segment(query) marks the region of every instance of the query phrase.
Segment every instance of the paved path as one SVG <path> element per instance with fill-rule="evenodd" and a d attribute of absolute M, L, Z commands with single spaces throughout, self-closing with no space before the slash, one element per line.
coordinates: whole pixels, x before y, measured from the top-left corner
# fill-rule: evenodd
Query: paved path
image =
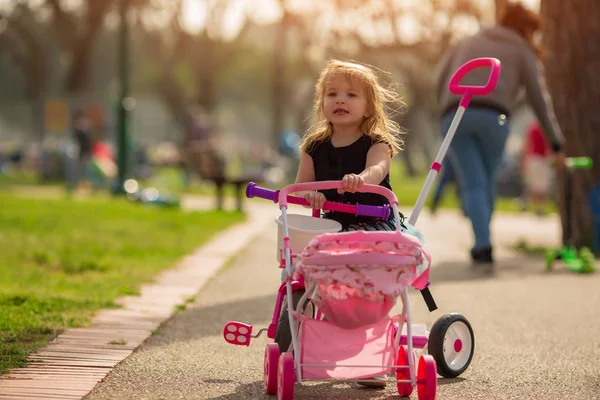
<path fill-rule="evenodd" d="M 555 219 L 505 215 L 495 220 L 493 229 L 499 262 L 492 273 L 468 267 L 469 226 L 457 213 L 447 212 L 433 218 L 425 214 L 418 224 L 428 241 L 434 259 L 432 291 L 441 309 L 429 314 L 418 293 L 411 292 L 412 308 L 415 321 L 430 324 L 443 313 L 457 311 L 465 314 L 474 327 L 476 338 L 476 354 L 470 368 L 457 380 L 439 380 L 439 399 L 600 399 L 600 313 L 597 308 L 600 303 L 600 274 L 582 276 L 559 270 L 549 274 L 544 272 L 542 260 L 516 255 L 507 248 L 521 236 L 531 238 L 532 244 L 553 244 L 558 242 L 559 230 Z M 231 320 L 242 320 L 258 327 L 267 326 L 280 273 L 275 266 L 275 224 L 261 231 L 257 230 L 254 242 L 238 255 L 235 260 L 208 283 L 188 310 L 173 317 L 159 334 L 152 337 L 116 368 L 87 396 L 87 400 L 122 399 L 267 399 L 262 390 L 262 357 L 267 338 L 259 338 L 249 347 L 237 347 L 226 344 L 221 335 L 224 324 Z M 353 384 L 313 383 L 296 389 L 298 399 L 398 399 L 392 386 L 382 390 L 365 390 Z"/>

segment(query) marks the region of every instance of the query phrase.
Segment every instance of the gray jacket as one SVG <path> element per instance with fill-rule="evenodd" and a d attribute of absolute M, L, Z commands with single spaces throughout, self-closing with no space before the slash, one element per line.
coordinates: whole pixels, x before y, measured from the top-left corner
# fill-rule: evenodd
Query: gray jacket
<path fill-rule="evenodd" d="M 448 89 L 450 79 L 460 66 L 472 59 L 482 57 L 493 57 L 499 59 L 501 63 L 501 71 L 498 83 L 494 91 L 487 96 L 474 97 L 470 104 L 475 105 L 486 106 L 507 112 L 511 111 L 516 101 L 520 89 L 524 87 L 530 104 L 545 134 L 555 151 L 561 149 L 564 139 L 555 117 L 552 103 L 546 88 L 543 69 L 530 45 L 516 32 L 501 26 L 495 26 L 481 30 L 476 34 L 459 42 L 443 56 L 439 69 L 436 91 L 442 112 L 457 108 L 461 96 L 451 94 Z M 464 85 L 485 85 L 489 76 L 489 68 L 480 68 L 467 75 L 460 83 Z"/>

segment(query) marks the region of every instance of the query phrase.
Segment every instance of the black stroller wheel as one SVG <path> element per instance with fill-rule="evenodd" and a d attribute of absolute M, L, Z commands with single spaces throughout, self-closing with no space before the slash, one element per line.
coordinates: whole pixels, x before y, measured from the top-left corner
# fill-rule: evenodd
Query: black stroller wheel
<path fill-rule="evenodd" d="M 291 344 L 291 334 L 289 322 L 289 316 L 287 310 L 287 295 L 283 301 L 282 311 L 279 319 L 275 338 L 275 342 L 279 345 L 279 349 L 281 353 L 287 352 Z M 314 318 L 315 312 L 315 308 L 313 304 L 310 300 L 307 300 L 304 305 L 304 315 L 310 318 Z M 305 293 L 305 290 L 297 290 L 292 293 L 293 305 L 295 310 L 302 297 Z"/>
<path fill-rule="evenodd" d="M 435 359 L 438 374 L 447 378 L 453 378 L 462 374 L 468 367 L 471 362 L 474 352 L 474 336 L 472 328 L 469 322 L 463 315 L 456 313 L 451 313 L 443 316 L 436 321 L 432 327 L 429 335 L 428 346 L 428 352 Z"/>

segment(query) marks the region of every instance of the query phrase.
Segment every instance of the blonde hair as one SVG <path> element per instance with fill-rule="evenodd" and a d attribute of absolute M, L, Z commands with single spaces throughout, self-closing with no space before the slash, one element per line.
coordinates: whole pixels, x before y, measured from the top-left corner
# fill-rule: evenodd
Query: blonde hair
<path fill-rule="evenodd" d="M 313 144 L 331 137 L 334 129 L 324 115 L 323 108 L 326 86 L 329 79 L 335 76 L 344 76 L 351 84 L 359 83 L 363 85 L 367 103 L 367 112 L 369 116 L 364 118 L 360 126 L 361 131 L 372 139 L 388 144 L 393 157 L 403 148 L 403 142 L 398 135 L 403 133 L 398 123 L 391 119 L 391 114 L 396 111 L 393 107 L 394 103 L 402 108 L 404 104 L 395 90 L 384 88 L 372 68 L 361 64 L 332 59 L 322 71 L 315 87 L 315 97 L 310 127 L 305 134 L 301 144 L 301 150 L 307 152 Z"/>

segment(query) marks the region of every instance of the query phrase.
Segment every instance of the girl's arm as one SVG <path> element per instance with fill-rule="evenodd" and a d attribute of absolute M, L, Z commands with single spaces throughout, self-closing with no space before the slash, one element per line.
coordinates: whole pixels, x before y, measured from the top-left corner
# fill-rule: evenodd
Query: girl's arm
<path fill-rule="evenodd" d="M 391 155 L 389 145 L 385 143 L 377 143 L 370 148 L 367 154 L 366 166 L 364 171 L 357 175 L 355 174 L 346 174 L 342 180 L 342 188 L 338 189 L 338 193 L 351 192 L 353 193 L 359 190 L 362 185 L 365 184 L 379 185 L 388 173 L 389 173 L 391 161 Z"/>
<path fill-rule="evenodd" d="M 300 157 L 300 160 L 296 179 L 295 183 L 299 183 L 312 182 L 316 180 L 316 176 L 312 157 L 302 150 Z M 300 192 L 296 192 L 296 195 L 304 197 L 309 202 L 310 206 L 309 208 L 316 209 L 322 209 L 323 206 L 326 199 L 322 193 L 314 191 L 302 191 Z"/>
<path fill-rule="evenodd" d="M 366 166 L 364 171 L 359 174 L 363 179 L 365 184 L 379 185 L 390 171 L 391 159 L 389 146 L 385 143 L 377 143 L 370 148 L 367 154 Z"/>
<path fill-rule="evenodd" d="M 315 180 L 315 173 L 313 161 L 312 157 L 308 154 L 302 150 L 300 157 L 299 165 L 296 178 L 295 183 L 300 183 L 311 182 Z"/>
<path fill-rule="evenodd" d="M 296 178 L 295 183 L 299 183 L 312 182 L 316 179 L 313 161 L 312 157 L 304 151 L 301 151 L 299 165 Z M 304 196 L 307 192 L 307 191 L 295 193 L 299 196 Z"/>

